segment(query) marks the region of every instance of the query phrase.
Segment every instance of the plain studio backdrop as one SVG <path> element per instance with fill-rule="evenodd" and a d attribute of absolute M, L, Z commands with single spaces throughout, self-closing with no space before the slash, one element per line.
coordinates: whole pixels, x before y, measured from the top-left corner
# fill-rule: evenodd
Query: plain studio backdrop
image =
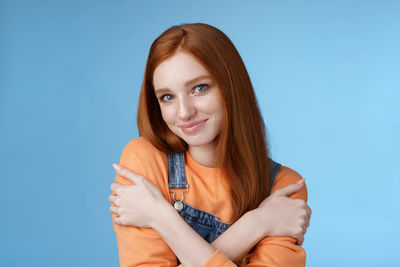
<path fill-rule="evenodd" d="M 152 41 L 170 26 L 184 23 L 203 22 L 220 28 L 233 41 L 244 61 L 253 83 L 267 128 L 269 145 L 273 159 L 299 172 L 306 179 L 313 216 L 304 241 L 308 267 L 353 266 L 400 266 L 399 242 L 400 234 L 399 172 L 400 154 L 400 1 L 110 1 L 36 1 L 0 0 L 0 134 L 1 200 L 0 266 L 118 266 L 117 245 L 108 203 L 109 187 L 116 177 L 111 163 L 118 162 L 124 146 L 138 135 L 136 124 L 136 109 L 147 56 Z"/>

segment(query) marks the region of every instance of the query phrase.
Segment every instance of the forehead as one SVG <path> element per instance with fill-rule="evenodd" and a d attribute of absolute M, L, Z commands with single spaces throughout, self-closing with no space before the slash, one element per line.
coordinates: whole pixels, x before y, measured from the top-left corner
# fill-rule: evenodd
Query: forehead
<path fill-rule="evenodd" d="M 210 75 L 206 68 L 191 54 L 186 52 L 179 51 L 169 58 L 160 63 L 157 67 L 154 73 L 153 78 L 153 84 L 155 89 L 162 88 L 172 88 L 182 86 L 185 82 L 197 77 L 201 75 Z"/>

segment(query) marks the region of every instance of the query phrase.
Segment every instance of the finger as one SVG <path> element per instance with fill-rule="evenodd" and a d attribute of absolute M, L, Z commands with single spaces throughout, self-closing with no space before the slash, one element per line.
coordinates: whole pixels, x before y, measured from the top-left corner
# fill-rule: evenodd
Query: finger
<path fill-rule="evenodd" d="M 114 222 L 119 225 L 122 226 L 126 225 L 122 216 L 117 216 L 119 217 L 115 217 Z"/>
<path fill-rule="evenodd" d="M 308 220 L 310 220 L 312 212 L 309 206 L 306 206 L 307 216 L 308 216 Z"/>
<path fill-rule="evenodd" d="M 123 177 L 128 179 L 134 183 L 135 184 L 141 184 L 143 181 L 144 177 L 143 177 L 132 172 L 128 169 L 121 166 L 117 164 L 113 164 L 116 173 Z"/>
<path fill-rule="evenodd" d="M 294 193 L 299 191 L 304 185 L 304 178 L 298 181 L 299 182 L 294 183 L 282 188 L 275 191 L 274 194 L 285 196 L 288 196 Z"/>
<path fill-rule="evenodd" d="M 110 203 L 116 205 L 117 196 L 115 195 L 110 195 L 109 198 Z"/>
<path fill-rule="evenodd" d="M 310 216 L 307 216 L 306 219 L 306 227 L 309 227 L 310 221 Z"/>
<path fill-rule="evenodd" d="M 307 226 L 305 225 L 303 225 L 303 235 L 305 235 L 307 231 Z"/>
<path fill-rule="evenodd" d="M 307 214 L 306 219 L 306 225 L 308 228 L 310 220 L 312 212 L 308 205 L 306 207 Z"/>
<path fill-rule="evenodd" d="M 312 212 L 311 208 L 307 205 L 306 207 L 308 215 L 309 215 L 310 218 L 312 213 Z"/>
<path fill-rule="evenodd" d="M 110 188 L 114 194 L 115 193 L 118 194 L 118 191 L 129 186 L 133 186 L 131 185 L 123 185 L 118 183 L 115 183 L 111 184 Z"/>
<path fill-rule="evenodd" d="M 114 205 L 110 206 L 110 212 L 113 214 L 119 215 L 119 210 L 118 212 L 119 208 L 118 206 L 112 206 Z"/>

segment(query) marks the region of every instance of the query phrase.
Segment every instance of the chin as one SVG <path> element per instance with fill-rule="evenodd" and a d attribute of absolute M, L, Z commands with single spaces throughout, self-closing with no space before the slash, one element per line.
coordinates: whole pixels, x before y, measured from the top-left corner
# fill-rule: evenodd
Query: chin
<path fill-rule="evenodd" d="M 206 142 L 196 141 L 187 140 L 187 142 L 185 139 L 185 143 L 186 142 L 188 146 L 199 147 L 199 146 L 203 146 L 207 145 L 211 143 L 211 141 Z"/>
<path fill-rule="evenodd" d="M 204 136 L 189 136 L 185 135 L 180 137 L 190 146 L 203 146 L 208 145 L 213 142 L 215 141 L 215 136 L 208 136 L 210 137 Z"/>

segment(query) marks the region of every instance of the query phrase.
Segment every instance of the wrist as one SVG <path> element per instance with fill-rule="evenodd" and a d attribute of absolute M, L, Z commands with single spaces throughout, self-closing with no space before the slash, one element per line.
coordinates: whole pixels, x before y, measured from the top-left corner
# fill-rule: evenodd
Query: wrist
<path fill-rule="evenodd" d="M 258 233 L 259 236 L 263 237 L 270 236 L 271 234 L 271 228 L 268 221 L 265 220 L 265 214 L 262 214 L 266 212 L 265 209 L 264 209 L 257 208 L 248 212 L 247 212 L 252 221 L 253 221 L 254 231 Z"/>
<path fill-rule="evenodd" d="M 170 221 L 177 213 L 175 209 L 171 204 L 166 201 L 160 205 L 158 210 L 154 211 L 154 216 L 153 220 L 151 224 L 151 228 L 152 228 L 158 232 L 160 232 L 162 227 L 166 224 L 164 223 Z"/>

